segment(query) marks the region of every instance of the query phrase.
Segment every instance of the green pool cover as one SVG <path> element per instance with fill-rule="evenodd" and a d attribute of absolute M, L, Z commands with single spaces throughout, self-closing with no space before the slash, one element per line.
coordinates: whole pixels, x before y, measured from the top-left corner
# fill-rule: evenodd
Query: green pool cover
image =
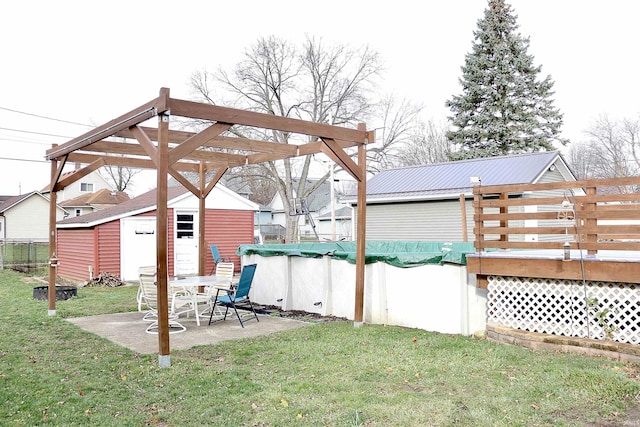
<path fill-rule="evenodd" d="M 398 267 L 411 267 L 429 264 L 440 264 L 449 263 L 466 265 L 466 255 L 470 253 L 476 253 L 472 242 L 427 242 L 405 241 L 367 241 L 365 251 L 365 263 L 383 262 Z M 356 242 L 308 242 L 310 243 L 288 244 L 240 245 L 236 253 L 237 255 L 284 256 L 319 257 L 326 255 L 355 264 L 356 260 Z"/>

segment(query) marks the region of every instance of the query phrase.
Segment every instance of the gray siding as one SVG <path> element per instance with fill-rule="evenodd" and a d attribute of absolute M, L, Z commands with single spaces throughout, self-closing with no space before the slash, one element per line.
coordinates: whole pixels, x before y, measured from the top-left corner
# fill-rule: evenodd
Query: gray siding
<path fill-rule="evenodd" d="M 367 204 L 367 240 L 394 240 L 447 242 L 448 241 L 463 241 L 462 230 L 462 218 L 460 200 L 440 201 L 431 202 L 380 204 Z M 473 214 L 472 199 L 467 199 L 466 204 L 468 242 L 473 240 Z"/>
<path fill-rule="evenodd" d="M 462 217 L 459 199 L 453 200 L 442 200 L 407 202 L 377 203 L 368 203 L 367 208 L 367 240 L 387 240 L 432 241 L 444 242 L 451 241 L 463 241 L 462 230 Z M 467 241 L 474 241 L 474 215 L 472 199 L 468 197 L 466 204 Z M 552 171 L 547 169 L 535 182 L 539 183 L 560 182 L 566 181 L 558 166 Z M 535 226 L 559 226 L 562 222 L 558 220 L 526 222 L 522 220 L 511 220 L 508 225 L 512 227 Z M 562 196 L 563 192 L 557 190 L 522 194 L 523 198 Z M 527 235 L 526 240 L 565 240 L 566 236 L 550 235 Z M 537 209 L 556 212 L 560 210 L 560 205 L 556 206 L 542 206 Z M 525 241 L 525 235 L 509 235 L 509 241 Z M 511 213 L 526 211 L 525 207 L 513 207 L 509 209 Z M 486 239 L 499 239 L 499 235 L 486 235 Z M 496 226 L 500 224 L 496 221 L 492 221 L 485 224 Z M 495 209 L 485 209 L 485 213 L 499 212 Z M 357 224 L 354 210 L 354 236 Z"/>
<path fill-rule="evenodd" d="M 540 183 L 561 182 L 565 182 L 566 180 L 562 175 L 557 167 L 556 170 L 552 171 L 548 170 L 544 173 L 536 183 Z"/>

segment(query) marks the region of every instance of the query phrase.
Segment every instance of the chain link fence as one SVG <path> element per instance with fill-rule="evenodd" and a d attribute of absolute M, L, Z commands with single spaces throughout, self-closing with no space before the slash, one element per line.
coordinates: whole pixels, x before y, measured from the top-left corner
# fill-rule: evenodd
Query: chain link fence
<path fill-rule="evenodd" d="M 49 252 L 49 243 L 45 241 L 25 240 L 0 240 L 0 269 L 10 269 L 34 275 L 43 275 L 47 273 Z"/>

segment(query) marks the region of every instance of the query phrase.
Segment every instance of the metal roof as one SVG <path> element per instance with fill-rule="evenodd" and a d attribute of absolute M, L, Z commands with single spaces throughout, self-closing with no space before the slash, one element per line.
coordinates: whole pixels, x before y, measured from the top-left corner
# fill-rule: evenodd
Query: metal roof
<path fill-rule="evenodd" d="M 500 185 L 530 183 L 535 183 L 557 158 L 562 159 L 558 151 L 474 159 L 392 169 L 382 171 L 367 181 L 367 201 L 378 201 L 390 199 L 416 200 L 471 193 L 472 187 L 471 177 L 480 177 L 482 185 Z"/>

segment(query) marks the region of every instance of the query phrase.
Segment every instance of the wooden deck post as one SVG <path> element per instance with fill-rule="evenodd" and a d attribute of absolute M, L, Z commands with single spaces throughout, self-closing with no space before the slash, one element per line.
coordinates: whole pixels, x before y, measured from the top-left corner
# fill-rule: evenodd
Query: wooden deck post
<path fill-rule="evenodd" d="M 474 224 L 474 234 L 475 238 L 474 242 L 474 246 L 477 252 L 482 252 L 484 248 L 483 244 L 484 238 L 481 229 L 483 225 L 482 215 L 483 209 L 481 205 L 482 197 L 483 197 L 480 191 L 480 185 L 473 185 Z"/>
<path fill-rule="evenodd" d="M 465 196 L 464 194 L 460 194 L 459 198 L 460 202 L 461 213 L 462 225 L 462 236 L 463 242 L 467 242 L 468 238 L 467 234 L 468 234 L 467 226 L 466 201 Z"/>
<path fill-rule="evenodd" d="M 499 197 L 500 201 L 507 201 L 509 197 L 509 196 L 508 192 L 501 192 Z M 504 214 L 508 213 L 508 207 L 506 206 L 500 206 L 499 210 L 500 214 Z M 501 242 L 508 241 L 508 238 L 506 234 L 502 233 L 500 235 L 500 239 L 499 239 Z M 503 229 L 507 227 L 508 222 L 505 220 L 500 220 L 500 227 Z"/>
<path fill-rule="evenodd" d="M 594 186 L 586 187 L 586 195 L 589 201 L 584 204 L 583 208 L 585 212 L 592 213 L 597 210 L 597 202 L 593 200 L 597 194 L 597 188 Z M 588 229 L 593 229 L 597 228 L 597 219 L 592 217 L 586 219 L 584 226 Z M 590 244 L 595 244 L 598 240 L 598 235 L 590 233 L 585 235 L 584 242 Z M 586 254 L 592 255 L 597 254 L 598 251 L 593 249 L 588 249 Z"/>

